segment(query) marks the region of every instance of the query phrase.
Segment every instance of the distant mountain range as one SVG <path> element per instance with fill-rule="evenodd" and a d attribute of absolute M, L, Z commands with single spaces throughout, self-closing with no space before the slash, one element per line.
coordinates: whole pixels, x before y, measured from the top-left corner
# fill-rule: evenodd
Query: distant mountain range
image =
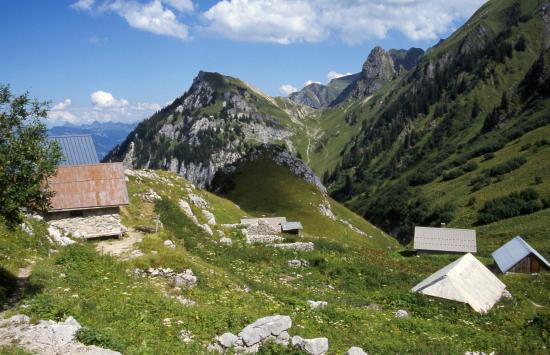
<path fill-rule="evenodd" d="M 123 141 L 134 128 L 137 123 L 102 122 L 96 121 L 90 124 L 78 125 L 68 124 L 51 128 L 48 131 L 49 135 L 53 136 L 57 136 L 81 134 L 90 134 L 94 142 L 96 150 L 101 160 L 110 150 Z"/>

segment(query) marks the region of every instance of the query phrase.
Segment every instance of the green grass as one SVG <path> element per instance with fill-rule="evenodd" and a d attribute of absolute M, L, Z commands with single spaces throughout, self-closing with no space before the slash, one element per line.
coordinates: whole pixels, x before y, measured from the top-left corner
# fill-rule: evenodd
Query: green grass
<path fill-rule="evenodd" d="M 227 331 L 235 333 L 259 317 L 275 314 L 290 315 L 294 323 L 289 334 L 310 337 L 326 336 L 330 339 L 330 353 L 342 353 L 351 346 L 360 346 L 370 353 L 462 353 L 467 350 L 509 353 L 544 353 L 549 344 L 544 327 L 548 319 L 550 275 L 509 275 L 502 278 L 516 298 L 498 304 L 487 316 L 478 315 L 465 305 L 412 294 L 410 288 L 434 271 L 454 260 L 458 256 L 405 257 L 397 250 L 386 250 L 386 237 L 371 239 L 344 232 L 339 223 L 324 219 L 305 206 L 319 202 L 319 192 L 264 160 L 245 168 L 238 181 L 251 183 L 226 197 L 238 198 L 243 212 L 230 201 L 191 187 L 188 182 L 169 173 L 158 172 L 166 181 L 130 179 L 129 190 L 135 193 L 153 188 L 163 199 L 152 205 L 133 195 L 126 210 L 128 223 L 142 224 L 144 206 L 161 215 L 165 228 L 161 233 L 146 235 L 139 247 L 146 255 L 130 261 L 122 261 L 95 253 L 93 241 L 62 248 L 59 253 L 38 261 L 30 281 L 37 291 L 27 293 L 21 302 L 29 307 L 11 311 L 29 314 L 34 319 L 63 319 L 71 314 L 86 328 L 78 338 L 88 343 L 107 346 L 127 354 L 202 354 L 213 337 Z M 205 234 L 183 215 L 177 203 L 189 193 L 187 188 L 209 201 L 217 219 L 230 221 L 247 213 L 287 215 L 291 218 L 302 219 L 306 228 L 303 239 L 315 241 L 315 251 L 301 253 L 279 250 L 259 245 L 248 245 L 239 231 L 223 229 L 233 240 L 232 246 L 219 245 L 216 233 L 213 238 Z M 134 268 L 169 267 L 178 271 L 190 267 L 199 279 L 194 289 L 174 290 L 168 280 L 135 277 L 127 271 Z M 368 223 L 331 200 L 332 209 L 339 217 L 349 219 L 355 226 L 375 234 Z M 245 175 L 261 168 L 270 178 L 263 181 L 266 186 L 280 180 L 280 185 L 260 189 Z M 311 266 L 304 269 L 290 269 L 286 261 L 295 258 L 307 259 Z M 313 311 L 307 307 L 307 300 L 325 300 L 330 303 L 325 309 Z M 192 307 L 181 305 L 169 296 L 181 295 L 198 303 Z M 193 342 L 185 344 L 177 337 L 182 329 L 193 332 Z M 263 354 L 296 353 L 271 345 L 262 350 Z M 397 309 L 407 309 L 411 314 L 411 318 L 399 320 L 392 316 Z M 176 249 L 162 246 L 165 239 L 175 240 Z M 373 302 L 381 306 L 379 311 L 366 307 Z M 546 306 L 538 309 L 530 301 Z M 491 263 L 490 258 L 481 258 L 484 262 Z M 20 239 L 15 239 L 14 244 L 22 243 Z"/>

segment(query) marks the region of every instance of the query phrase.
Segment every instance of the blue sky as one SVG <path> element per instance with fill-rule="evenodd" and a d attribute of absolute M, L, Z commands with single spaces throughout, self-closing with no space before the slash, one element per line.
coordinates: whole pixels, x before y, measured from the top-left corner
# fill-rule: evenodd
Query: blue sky
<path fill-rule="evenodd" d="M 4 29 L 0 34 L 3 49 L 0 58 L 0 82 L 10 84 L 17 94 L 26 90 L 41 100 L 51 100 L 54 108 L 50 118 L 50 125 L 66 122 L 85 123 L 95 120 L 134 121 L 145 118 L 158 108 L 186 91 L 199 70 L 215 71 L 243 79 L 270 95 L 282 95 L 281 86 L 301 88 L 307 80 L 327 83 L 329 72 L 357 72 L 373 47 L 378 44 L 385 48 L 429 47 L 461 25 L 485 0 L 215 0 L 203 1 L 181 0 L 74 0 L 70 1 L 18 0 L 1 2 L 0 20 Z"/>

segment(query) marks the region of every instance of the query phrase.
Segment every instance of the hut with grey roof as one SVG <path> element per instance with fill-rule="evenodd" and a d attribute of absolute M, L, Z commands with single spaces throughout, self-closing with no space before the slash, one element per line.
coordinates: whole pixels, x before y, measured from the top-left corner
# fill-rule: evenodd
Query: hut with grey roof
<path fill-rule="evenodd" d="M 416 226 L 414 234 L 414 248 L 419 253 L 477 253 L 476 230 L 449 228 L 423 227 Z"/>
<path fill-rule="evenodd" d="M 550 263 L 536 250 L 527 243 L 524 239 L 519 236 L 517 236 L 492 253 L 492 255 L 499 269 L 503 273 L 509 272 L 522 273 L 537 273 L 550 270 Z"/>

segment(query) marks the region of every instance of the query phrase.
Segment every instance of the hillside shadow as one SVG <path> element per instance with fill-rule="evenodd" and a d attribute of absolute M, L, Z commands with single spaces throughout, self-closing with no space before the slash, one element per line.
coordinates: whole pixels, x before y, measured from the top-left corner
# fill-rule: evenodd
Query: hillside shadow
<path fill-rule="evenodd" d="M 40 293 L 43 287 L 41 285 L 30 283 L 30 275 L 19 277 L 6 269 L 0 266 L 0 310 L 8 309 L 17 305 L 17 304 L 23 297 Z"/>

